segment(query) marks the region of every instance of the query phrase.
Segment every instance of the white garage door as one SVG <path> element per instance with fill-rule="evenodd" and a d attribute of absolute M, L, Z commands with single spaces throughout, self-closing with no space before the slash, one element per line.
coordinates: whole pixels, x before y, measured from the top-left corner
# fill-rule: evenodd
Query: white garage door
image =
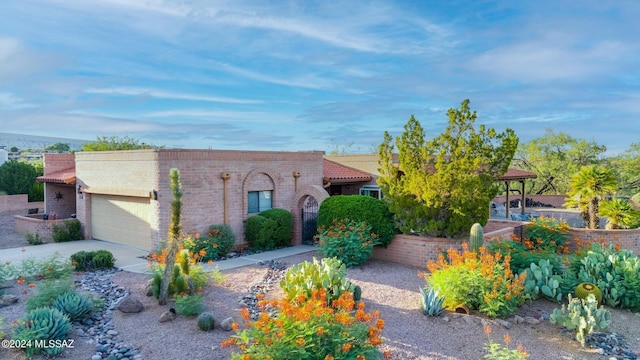
<path fill-rule="evenodd" d="M 130 197 L 94 194 L 91 198 L 91 215 L 92 237 L 95 239 L 128 245 L 143 249 L 151 250 L 151 233 L 149 219 L 151 208 L 149 198 Z"/>

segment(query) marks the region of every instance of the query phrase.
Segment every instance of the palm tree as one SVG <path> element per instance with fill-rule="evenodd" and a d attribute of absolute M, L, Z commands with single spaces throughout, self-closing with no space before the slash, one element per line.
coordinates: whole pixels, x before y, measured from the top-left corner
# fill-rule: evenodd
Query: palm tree
<path fill-rule="evenodd" d="M 629 201 L 619 198 L 613 198 L 610 200 L 601 202 L 600 207 L 600 214 L 603 216 L 608 218 L 607 229 L 627 229 L 635 225 L 640 220 L 640 212 L 634 209 Z"/>
<path fill-rule="evenodd" d="M 581 167 L 580 171 L 573 176 L 570 181 L 570 192 L 567 194 L 574 204 L 578 204 L 579 209 L 588 211 L 589 222 L 585 223 L 585 227 L 592 229 L 599 229 L 599 212 L 598 208 L 599 202 L 602 198 L 608 195 L 612 195 L 617 189 L 617 181 L 612 172 L 603 167 L 595 165 Z"/>

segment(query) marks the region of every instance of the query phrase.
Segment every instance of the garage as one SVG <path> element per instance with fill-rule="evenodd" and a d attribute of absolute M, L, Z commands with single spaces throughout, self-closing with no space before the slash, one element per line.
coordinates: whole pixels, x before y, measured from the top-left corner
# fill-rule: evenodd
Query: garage
<path fill-rule="evenodd" d="M 102 240 L 132 246 L 139 248 L 148 250 L 152 249 L 150 221 L 149 220 L 151 207 L 149 198 L 121 196 L 93 194 L 91 200 L 91 231 L 93 239 Z"/>

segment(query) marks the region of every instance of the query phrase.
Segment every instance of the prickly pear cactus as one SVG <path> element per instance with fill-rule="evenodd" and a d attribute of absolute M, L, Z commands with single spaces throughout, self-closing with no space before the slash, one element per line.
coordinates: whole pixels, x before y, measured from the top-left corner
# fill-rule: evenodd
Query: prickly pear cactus
<path fill-rule="evenodd" d="M 469 244 L 470 250 L 474 252 L 479 253 L 480 249 L 483 245 L 484 241 L 483 229 L 481 225 L 475 222 L 471 228 L 470 233 Z"/>
<path fill-rule="evenodd" d="M 569 303 L 567 306 L 563 305 L 561 309 L 555 309 L 550 316 L 550 323 L 563 326 L 569 330 L 574 330 L 576 333 L 576 340 L 580 342 L 582 346 L 585 346 L 586 336 L 596 330 L 603 330 L 608 327 L 611 317 L 610 312 L 602 307 L 598 308 L 597 300 L 593 294 L 589 294 L 586 299 L 573 298 L 570 294 L 568 295 Z"/>
<path fill-rule="evenodd" d="M 530 298 L 535 299 L 541 296 L 546 297 L 553 301 L 560 302 L 563 296 L 562 287 L 563 278 L 559 275 L 553 275 L 553 266 L 548 259 L 541 259 L 538 264 L 534 263 L 530 264 L 529 268 L 525 270 L 527 275 L 526 278 L 524 291 Z"/>

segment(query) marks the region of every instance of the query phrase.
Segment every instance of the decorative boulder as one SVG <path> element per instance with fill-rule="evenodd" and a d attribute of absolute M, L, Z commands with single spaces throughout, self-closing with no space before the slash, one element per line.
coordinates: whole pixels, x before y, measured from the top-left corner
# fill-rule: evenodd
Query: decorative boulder
<path fill-rule="evenodd" d="M 144 307 L 141 301 L 134 297 L 130 295 L 121 300 L 117 306 L 117 309 L 124 313 L 138 313 L 142 311 Z"/>

